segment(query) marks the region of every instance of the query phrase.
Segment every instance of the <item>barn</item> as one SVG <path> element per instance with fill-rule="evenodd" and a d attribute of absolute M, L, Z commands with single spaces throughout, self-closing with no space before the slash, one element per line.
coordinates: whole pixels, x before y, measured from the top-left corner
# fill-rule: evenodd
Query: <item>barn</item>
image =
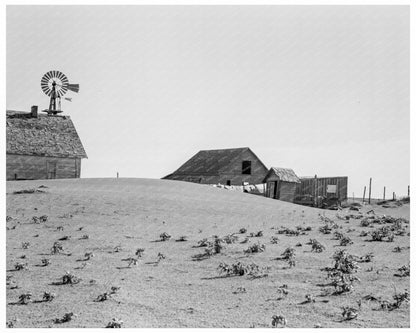
<path fill-rule="evenodd" d="M 267 174 L 263 181 L 266 185 L 266 191 L 265 195 L 268 197 L 284 201 L 290 202 L 294 202 L 296 190 L 297 187 L 300 182 L 300 180 L 292 169 L 286 168 L 282 168 L 272 167 Z"/>
<path fill-rule="evenodd" d="M 238 148 L 211 150 L 201 150 L 170 175 L 166 176 L 162 179 L 185 181 L 206 184 L 242 185 L 243 183 L 254 184 L 261 184 L 268 170 L 266 166 L 261 161 L 253 152 L 249 147 Z"/>
<path fill-rule="evenodd" d="M 31 112 L 11 111 L 6 111 L 6 174 L 7 180 L 22 180 L 66 178 L 80 178 L 81 159 L 88 158 L 80 139 L 72 122 L 69 116 L 47 115 L 42 115 L 38 114 L 37 106 L 33 106 Z"/>

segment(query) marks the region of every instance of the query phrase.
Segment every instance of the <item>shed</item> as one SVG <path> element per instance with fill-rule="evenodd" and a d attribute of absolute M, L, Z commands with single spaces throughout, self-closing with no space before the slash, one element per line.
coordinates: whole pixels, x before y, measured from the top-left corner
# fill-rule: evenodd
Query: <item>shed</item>
<path fill-rule="evenodd" d="M 186 162 L 174 172 L 161 179 L 185 181 L 206 184 L 241 185 L 246 183 L 253 184 L 261 184 L 267 172 L 267 168 L 248 146 L 242 148 L 219 149 L 213 150 L 201 150 Z"/>
<path fill-rule="evenodd" d="M 339 203 L 347 199 L 348 195 L 348 177 L 301 177 L 300 182 L 297 187 L 296 192 L 296 197 L 295 202 L 298 203 L 316 206 L 318 207 L 328 205 L 332 202 L 336 202 Z"/>
<path fill-rule="evenodd" d="M 65 178 L 80 178 L 81 158 L 88 158 L 76 130 L 69 116 L 62 116 L 42 115 L 38 114 L 36 106 L 33 106 L 31 112 L 11 111 L 6 111 L 6 174 L 7 180 L 23 180 Z"/>
<path fill-rule="evenodd" d="M 292 169 L 286 168 L 282 168 L 272 167 L 268 172 L 263 182 L 266 183 L 266 196 L 272 198 L 284 201 L 290 202 L 294 202 L 297 185 L 300 183 L 300 180 Z"/>

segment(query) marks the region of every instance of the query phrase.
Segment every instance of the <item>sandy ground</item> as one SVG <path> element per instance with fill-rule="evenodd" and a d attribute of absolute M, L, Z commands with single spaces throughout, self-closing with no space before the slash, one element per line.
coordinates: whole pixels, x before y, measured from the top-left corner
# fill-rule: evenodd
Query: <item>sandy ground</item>
<path fill-rule="evenodd" d="M 368 237 L 359 237 L 360 231 L 373 229 L 360 226 L 360 219 L 340 220 L 336 215 L 363 214 L 372 209 L 377 213 L 409 219 L 409 204 L 392 208 L 365 205 L 358 213 L 346 209 L 336 212 L 305 207 L 253 195 L 189 183 L 161 180 L 137 179 L 80 179 L 74 180 L 7 182 L 7 215 L 13 218 L 7 223 L 7 273 L 11 282 L 7 287 L 7 320 L 12 321 L 15 327 L 105 327 L 114 316 L 124 321 L 123 327 L 271 327 L 272 315 L 284 315 L 290 327 L 409 327 L 409 304 L 392 311 L 381 311 L 378 302 L 362 301 L 357 319 L 342 321 L 342 305 L 358 308 L 357 301 L 370 294 L 392 302 L 393 293 L 410 289 L 409 277 L 394 276 L 398 268 L 409 263 L 409 235 L 397 236 L 393 242 L 370 242 Z M 373 252 L 374 262 L 360 263 L 357 275 L 361 281 L 356 283 L 352 292 L 348 294 L 319 296 L 332 287 L 319 286 L 328 282 L 324 268 L 333 266 L 332 254 L 338 249 L 346 249 L 349 253 L 360 256 Z M 222 252 L 203 260 L 194 260 L 193 256 L 204 253 L 204 248 L 194 248 L 199 240 L 238 232 L 244 226 L 248 233 L 263 230 L 263 236 L 250 238 L 248 243 L 240 244 L 246 235 L 238 234 L 239 240 L 233 244 L 225 244 Z M 221 277 L 217 268 L 221 262 L 230 264 L 238 261 L 270 267 L 268 277 L 252 279 L 246 276 Z M 320 214 L 333 219 L 355 243 L 342 248 L 332 234 L 323 234 L 318 230 L 323 224 Z M 287 262 L 275 260 L 289 245 L 296 249 L 296 267 L 288 268 Z M 276 232 L 281 225 L 292 228 L 309 226 L 313 229 L 305 235 L 287 236 Z M 81 283 L 72 285 L 58 285 L 67 270 L 81 279 Z M 71 236 L 62 242 L 65 254 L 51 254 L 52 243 L 65 236 Z M 325 245 L 326 250 L 320 253 L 311 252 L 311 246 L 306 244 L 312 237 Z M 120 287 L 119 291 L 103 303 L 94 301 L 99 295 L 109 291 L 112 286 Z M 125 258 L 134 257 L 137 248 L 146 249 L 136 265 L 129 268 Z M 264 244 L 266 248 L 263 253 L 245 254 L 244 250 L 254 243 Z M 16 190 L 35 188 L 43 184 L 45 193 L 13 194 Z M 53 320 L 73 311 L 77 316 L 67 323 L 57 324 Z M 32 293 L 32 300 L 26 305 L 16 304 L 20 295 L 27 292 Z M 40 302 L 45 291 L 52 292 L 57 296 L 52 302 Z M 288 285 L 288 295 L 279 300 L 278 286 Z M 33 223 L 32 216 L 48 215 L 48 221 L 39 224 Z M 308 293 L 316 297 L 316 303 L 301 304 Z M 156 241 L 164 231 L 173 237 L 165 242 Z M 27 270 L 14 270 L 15 263 L 28 263 Z M 85 252 L 94 252 L 94 258 L 84 261 Z M 44 267 L 40 266 L 43 258 L 50 259 L 51 265 Z M 400 253 L 392 252 L 396 246 L 405 247 Z M 187 236 L 187 242 L 175 242 L 181 236 Z M 278 244 L 271 244 L 272 235 L 279 238 Z M 158 253 L 167 257 L 156 264 Z M 245 288 L 246 293 L 235 293 L 239 287 Z M 27 249 L 22 248 L 23 241 L 31 243 Z M 118 253 L 113 250 L 118 245 L 122 247 Z"/>

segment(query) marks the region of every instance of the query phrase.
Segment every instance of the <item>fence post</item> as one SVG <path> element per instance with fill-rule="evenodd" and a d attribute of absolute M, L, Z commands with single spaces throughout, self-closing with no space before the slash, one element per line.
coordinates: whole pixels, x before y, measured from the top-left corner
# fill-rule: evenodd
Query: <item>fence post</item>
<path fill-rule="evenodd" d="M 384 186 L 383 196 L 383 200 L 385 200 L 385 195 L 386 187 Z"/>
<path fill-rule="evenodd" d="M 369 197 L 368 202 L 370 205 L 371 201 L 371 192 L 372 178 L 370 178 L 369 187 Z"/>
<path fill-rule="evenodd" d="M 410 185 L 408 185 L 408 197 L 410 197 Z"/>
<path fill-rule="evenodd" d="M 119 172 L 117 172 L 117 178 L 119 178 Z"/>
<path fill-rule="evenodd" d="M 366 187 L 367 186 L 364 186 L 363 200 L 363 204 L 365 201 Z"/>
<path fill-rule="evenodd" d="M 393 192 L 393 201 L 395 201 L 395 192 Z"/>

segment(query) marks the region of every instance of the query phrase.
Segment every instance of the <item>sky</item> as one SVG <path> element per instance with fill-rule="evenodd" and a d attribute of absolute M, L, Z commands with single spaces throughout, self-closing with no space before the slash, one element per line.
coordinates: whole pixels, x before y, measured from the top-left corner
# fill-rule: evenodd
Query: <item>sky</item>
<path fill-rule="evenodd" d="M 174 171 L 200 150 L 243 147 L 250 147 L 266 166 L 293 168 L 298 176 L 348 176 L 349 196 L 362 197 L 363 189 L 372 177 L 372 196 L 381 198 L 386 185 L 386 197 L 406 195 L 410 179 L 410 63 L 409 6 L 95 6 L 18 6 L 8 5 L 6 11 L 6 109 L 29 111 L 32 104 L 47 109 L 50 100 L 40 89 L 40 79 L 48 70 L 58 70 L 66 74 L 70 82 L 80 84 L 79 94 L 69 92 L 65 97 L 72 97 L 72 102 L 62 101 L 62 110 L 73 120 L 88 156 L 82 163 L 82 177 L 124 177 L 160 178 Z"/>

